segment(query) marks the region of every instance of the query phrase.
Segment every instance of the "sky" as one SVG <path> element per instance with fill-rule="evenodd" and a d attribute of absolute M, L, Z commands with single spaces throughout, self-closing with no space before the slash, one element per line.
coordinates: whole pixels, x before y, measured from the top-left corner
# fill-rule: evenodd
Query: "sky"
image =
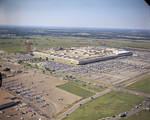
<path fill-rule="evenodd" d="M 111 28 L 132 29 L 146 29 L 150 30 L 150 7 L 146 4 L 144 0 L 0 0 L 0 25 L 12 25 L 35 26 L 58 27 L 73 27 L 96 28 Z"/>

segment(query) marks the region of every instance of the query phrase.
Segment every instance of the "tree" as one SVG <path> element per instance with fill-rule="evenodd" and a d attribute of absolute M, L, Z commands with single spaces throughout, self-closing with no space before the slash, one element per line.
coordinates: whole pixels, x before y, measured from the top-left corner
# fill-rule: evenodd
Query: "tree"
<path fill-rule="evenodd" d="M 42 74 L 45 74 L 45 70 L 41 71 L 44 73 Z"/>
<path fill-rule="evenodd" d="M 65 76 L 68 78 L 68 75 Z"/>
<path fill-rule="evenodd" d="M 68 76 L 71 78 L 72 78 L 72 76 Z"/>
<path fill-rule="evenodd" d="M 19 59 L 18 64 L 21 64 L 22 62 L 22 60 L 20 60 Z"/>
<path fill-rule="evenodd" d="M 9 68 L 7 68 L 2 71 L 10 71 L 12 69 Z"/>
<path fill-rule="evenodd" d="M 35 55 L 31 53 L 30 55 L 33 56 Z"/>
<path fill-rule="evenodd" d="M 49 71 L 50 71 L 50 69 L 46 67 L 44 68 Z"/>

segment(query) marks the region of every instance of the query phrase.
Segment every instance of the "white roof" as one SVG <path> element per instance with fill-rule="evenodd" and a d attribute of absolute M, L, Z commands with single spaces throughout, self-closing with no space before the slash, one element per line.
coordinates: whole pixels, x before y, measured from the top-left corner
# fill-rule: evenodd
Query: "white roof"
<path fill-rule="evenodd" d="M 128 53 L 131 51 L 116 51 L 116 54 Z"/>

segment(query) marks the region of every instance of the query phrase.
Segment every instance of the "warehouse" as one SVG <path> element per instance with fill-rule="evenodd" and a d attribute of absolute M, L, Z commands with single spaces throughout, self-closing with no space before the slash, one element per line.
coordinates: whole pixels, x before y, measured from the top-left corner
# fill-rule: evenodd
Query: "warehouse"
<path fill-rule="evenodd" d="M 47 57 L 51 59 L 53 59 L 59 61 L 63 61 L 67 63 L 78 64 L 76 65 L 86 64 L 94 62 L 106 60 L 115 58 L 123 56 L 127 56 L 132 55 L 132 52 L 128 51 L 124 51 L 123 49 L 105 48 L 97 47 L 87 47 L 77 48 L 73 47 L 73 50 L 72 48 L 70 49 L 63 49 L 55 51 L 53 50 L 47 50 L 40 52 L 33 52 L 34 55 L 38 57 L 43 57 L 43 58 Z"/>

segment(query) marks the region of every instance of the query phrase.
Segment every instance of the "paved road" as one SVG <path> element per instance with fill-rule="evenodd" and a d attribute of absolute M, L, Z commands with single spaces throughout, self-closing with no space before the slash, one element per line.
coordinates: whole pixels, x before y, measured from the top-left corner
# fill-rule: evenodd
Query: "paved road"
<path fill-rule="evenodd" d="M 87 98 L 79 102 L 73 106 L 64 113 L 62 114 L 58 117 L 53 120 L 59 120 L 66 116 L 66 113 L 70 114 L 71 113 L 76 110 L 76 109 L 80 107 L 80 104 L 83 104 L 93 99 L 90 98 L 90 97 L 88 98 Z M 94 98 L 96 98 L 111 91 L 110 89 L 107 89 L 103 91 L 96 94 L 92 96 Z"/>
<path fill-rule="evenodd" d="M 148 73 L 138 77 L 134 78 L 133 79 L 123 83 L 124 85 L 125 83 L 125 85 L 135 81 L 147 76 L 150 75 L 150 72 L 148 72 Z"/>
<path fill-rule="evenodd" d="M 126 114 L 126 117 L 132 115 L 141 111 L 142 110 L 146 109 L 146 108 L 150 103 L 150 99 L 146 99 L 149 101 L 145 101 L 143 104 L 142 102 L 140 107 L 139 105 L 138 108 L 134 108 L 134 112 L 133 110 L 127 111 L 125 111 L 129 113 Z M 114 117 L 110 117 L 110 120 L 116 120 L 122 118 L 118 115 L 117 115 L 113 118 Z"/>
<path fill-rule="evenodd" d="M 136 95 L 144 97 L 150 98 L 150 94 L 139 92 L 131 90 L 120 88 L 114 88 L 113 87 L 109 88 L 109 89 L 113 90 L 127 93 Z"/>

